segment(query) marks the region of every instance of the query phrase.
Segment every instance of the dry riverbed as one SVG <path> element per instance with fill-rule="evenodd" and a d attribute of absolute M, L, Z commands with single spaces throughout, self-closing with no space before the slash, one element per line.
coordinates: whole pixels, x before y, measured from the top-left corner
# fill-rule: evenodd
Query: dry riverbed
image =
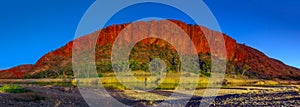
<path fill-rule="evenodd" d="M 77 88 L 75 87 L 70 87 L 52 86 L 48 86 L 32 85 L 26 84 L 28 85 L 20 85 L 22 86 L 29 90 L 30 90 L 30 92 L 20 93 L 0 93 L 0 104 L 1 106 L 10 107 L 51 107 L 55 106 L 64 107 L 86 107 L 88 106 L 85 102 L 83 98 L 81 96 Z"/>
<path fill-rule="evenodd" d="M 211 106 L 300 106 L 299 86 L 280 86 L 276 87 L 254 86 L 234 86 L 220 89 L 218 96 L 212 104 Z M 23 93 L 0 93 L 0 105 L 7 107 L 44 107 L 54 106 L 65 107 L 87 107 L 88 105 L 82 97 L 80 93 L 76 87 L 72 86 L 67 86 L 63 87 L 61 86 L 43 85 L 38 85 L 24 84 L 22 85 L 18 84 L 32 91 Z M 167 99 L 173 92 L 169 90 L 158 90 L 152 91 L 146 94 L 140 91 L 124 90 L 107 90 L 110 94 L 120 101 L 128 105 L 135 106 L 159 105 L 161 101 L 161 105 L 169 106 L 173 105 L 167 102 L 163 102 L 162 101 Z M 187 106 L 199 106 L 201 100 L 208 100 L 212 96 L 202 98 L 203 93 L 205 89 L 197 89 L 193 97 L 187 104 Z M 180 102 L 184 97 L 182 98 L 177 98 L 171 99 L 173 103 Z M 91 89 L 87 88 L 84 90 L 98 90 L 96 89 Z M 185 106 L 179 103 L 178 105 Z M 214 90 L 213 88 L 209 90 Z"/>

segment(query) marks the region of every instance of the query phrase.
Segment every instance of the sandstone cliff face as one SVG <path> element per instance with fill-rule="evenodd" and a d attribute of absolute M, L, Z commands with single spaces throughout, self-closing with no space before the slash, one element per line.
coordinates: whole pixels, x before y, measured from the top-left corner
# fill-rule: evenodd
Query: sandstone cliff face
<path fill-rule="evenodd" d="M 210 53 L 210 47 L 207 41 L 212 41 L 212 43 L 216 43 L 220 41 L 216 39 L 211 39 L 207 40 L 205 36 L 212 37 L 218 35 L 222 35 L 224 39 L 227 53 L 227 61 L 233 63 L 236 68 L 241 68 L 245 65 L 251 66 L 247 73 L 254 74 L 259 78 L 263 78 L 268 77 L 268 78 L 291 79 L 300 79 L 300 70 L 296 68 L 288 66 L 281 62 L 277 60 L 270 58 L 259 51 L 250 47 L 244 45 L 238 44 L 235 40 L 224 34 L 219 32 L 213 31 L 205 27 L 196 25 L 189 25 L 183 22 L 174 20 L 169 20 L 184 30 L 193 42 L 194 46 L 195 46 L 198 53 Z M 113 44 L 116 38 L 121 31 L 125 28 L 130 30 L 125 34 L 129 35 L 128 38 L 123 39 L 128 41 L 136 38 L 133 36 L 142 35 L 148 35 L 152 33 L 168 35 L 172 38 L 172 34 L 168 34 L 164 32 L 159 32 L 162 30 L 153 28 L 151 31 L 149 29 L 155 25 L 159 23 L 166 23 L 163 21 L 151 21 L 149 22 L 139 22 L 138 26 L 127 26 L 130 24 L 113 25 L 88 35 L 75 39 L 80 41 L 85 44 L 84 47 L 80 47 L 83 51 L 87 48 L 94 46 L 92 45 L 103 46 L 109 44 Z M 32 65 L 21 66 L 14 68 L 2 71 L 0 71 L 0 78 L 21 78 L 23 74 L 27 74 L 32 75 L 40 72 L 44 72 L 50 69 L 54 69 L 60 67 L 70 66 L 71 61 L 72 57 L 73 40 L 64 46 L 54 51 L 48 53 L 39 59 L 36 64 Z M 148 39 L 141 41 L 147 44 L 155 42 L 159 45 L 163 45 L 158 41 L 154 39 Z M 141 27 L 146 33 L 140 33 Z M 97 39 L 96 44 L 92 44 L 95 39 Z M 95 52 L 98 54 L 102 54 L 104 52 Z M 180 41 L 179 39 L 174 41 Z M 21 69 L 16 71 L 15 69 Z M 220 50 L 222 50 L 220 46 Z"/>
<path fill-rule="evenodd" d="M 32 69 L 33 65 L 27 64 L 29 65 L 22 65 L 9 69 L 0 71 L 0 78 L 22 78 L 23 75 Z"/>
<path fill-rule="evenodd" d="M 299 80 L 300 78 L 300 70 L 296 68 L 286 65 L 280 61 L 275 59 L 270 58 L 263 53 L 257 50 L 247 46 L 241 44 L 237 44 L 237 47 L 234 60 L 233 61 L 235 66 L 242 68 L 242 66 L 246 64 L 250 66 L 249 72 L 247 73 L 255 74 L 256 77 L 266 79 L 275 79 L 273 78 L 282 79 L 288 79 Z"/>

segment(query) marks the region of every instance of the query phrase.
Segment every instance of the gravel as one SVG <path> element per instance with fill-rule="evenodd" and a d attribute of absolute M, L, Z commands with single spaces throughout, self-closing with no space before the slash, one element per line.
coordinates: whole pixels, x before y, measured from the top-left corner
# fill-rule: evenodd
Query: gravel
<path fill-rule="evenodd" d="M 47 86 L 29 85 L 24 85 L 28 89 L 33 91 L 29 92 L 23 93 L 16 94 L 18 93 L 0 93 L 0 106 L 9 107 L 88 107 L 88 105 L 82 97 L 80 93 L 76 87 Z M 288 107 L 295 106 L 300 106 L 300 102 L 299 87 L 284 87 L 279 89 L 274 90 L 274 89 L 261 90 L 257 91 L 252 91 L 248 93 L 240 94 L 229 94 L 216 97 L 214 101 L 211 104 L 212 107 L 216 106 L 217 107 L 225 106 L 229 107 L 234 106 L 290 106 Z M 127 105 L 134 106 L 146 106 L 150 105 L 155 106 L 160 104 L 165 106 L 169 106 L 173 105 L 180 106 L 195 107 L 199 106 L 201 99 L 205 102 L 209 100 L 211 97 L 204 98 L 197 96 L 193 97 L 185 106 L 180 99 L 164 102 L 160 100 L 150 100 L 152 101 L 144 100 L 138 100 L 136 99 L 132 100 L 128 99 L 129 97 L 124 96 L 127 98 L 121 98 Z M 118 91 L 110 91 L 111 94 Z"/>

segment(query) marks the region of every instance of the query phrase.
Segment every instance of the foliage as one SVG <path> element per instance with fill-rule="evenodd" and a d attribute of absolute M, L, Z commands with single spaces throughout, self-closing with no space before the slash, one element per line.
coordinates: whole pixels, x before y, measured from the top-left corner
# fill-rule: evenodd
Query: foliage
<path fill-rule="evenodd" d="M 48 70 L 34 74 L 30 76 L 26 75 L 23 76 L 23 78 L 74 78 L 73 73 L 73 71 L 69 69 L 70 70 L 61 71 L 63 72 L 58 73 L 52 70 Z"/>
<path fill-rule="evenodd" d="M 103 77 L 103 74 L 98 74 L 99 79 L 100 78 Z"/>
<path fill-rule="evenodd" d="M 210 53 L 206 53 L 208 54 L 201 54 L 197 55 L 199 56 L 199 61 L 200 71 L 201 69 L 200 73 L 205 76 L 208 77 L 210 77 L 211 69 L 211 65 L 212 67 L 211 62 L 211 58 Z"/>
<path fill-rule="evenodd" d="M 250 69 L 252 68 L 248 65 L 246 64 L 244 64 L 242 70 L 242 76 L 244 76 L 245 72 L 249 70 Z"/>
<path fill-rule="evenodd" d="M 211 73 L 206 72 L 202 72 L 201 74 L 207 77 L 210 77 L 211 75 Z"/>
<path fill-rule="evenodd" d="M 76 78 L 99 78 L 103 77 L 103 74 L 97 73 L 99 74 L 95 74 L 91 75 L 93 74 L 88 75 L 84 74 L 78 74 L 80 75 Z"/>
<path fill-rule="evenodd" d="M 102 61 L 104 62 L 100 62 L 96 63 L 96 68 L 99 74 L 100 73 L 111 72 L 112 70 L 112 66 L 110 62 Z"/>
<path fill-rule="evenodd" d="M 241 76 L 245 76 L 245 75 L 249 77 L 250 76 L 255 75 L 253 74 L 247 74 L 245 73 L 251 69 L 251 67 L 247 64 L 243 64 L 243 65 L 239 67 L 238 66 L 236 70 L 238 74 L 243 75 Z"/>
<path fill-rule="evenodd" d="M 29 92 L 29 90 L 28 90 L 23 87 L 19 87 L 18 85 L 12 84 L 5 84 L 7 85 L 2 85 L 4 86 L 0 87 L 0 92 L 16 93 L 20 93 Z"/>
<path fill-rule="evenodd" d="M 96 54 L 95 60 L 97 73 L 90 73 L 88 69 L 94 69 L 93 67 L 89 67 L 80 71 L 80 73 L 76 72 L 76 77 L 84 78 L 89 77 L 102 77 L 104 76 L 101 74 L 110 73 L 115 70 L 118 72 L 129 71 L 126 69 L 122 69 L 128 67 L 132 71 L 144 71 L 149 72 L 149 64 L 153 59 L 158 58 L 164 61 L 168 72 L 183 72 L 199 73 L 206 77 L 210 77 L 212 68 L 212 58 L 214 58 L 211 53 L 199 53 L 198 55 L 199 59 L 192 59 L 189 55 L 185 55 L 180 59 L 178 53 L 169 43 L 165 43 L 155 44 L 156 43 L 150 44 L 145 44 L 141 42 L 135 44 L 131 51 L 129 55 L 129 61 L 125 63 L 126 62 L 119 62 L 115 65 L 112 65 L 111 60 L 111 50 L 112 46 L 111 44 L 107 44 L 101 47 L 97 45 L 95 50 Z M 67 60 L 59 56 L 46 63 L 51 67 L 43 72 L 38 73 L 31 76 L 25 76 L 22 78 L 74 78 L 73 73 L 72 63 L 58 62 Z M 252 68 L 246 64 L 239 67 L 234 65 L 233 62 L 228 61 L 226 64 L 226 73 L 244 75 L 248 76 L 247 72 Z M 81 63 L 79 68 L 86 68 L 89 64 Z M 182 60 L 189 63 L 183 65 Z M 217 66 L 216 69 L 223 69 Z M 199 64 L 199 66 L 192 66 L 196 64 Z M 122 54 L 123 52 L 118 53 Z M 222 61 L 219 62 L 223 63 Z"/>

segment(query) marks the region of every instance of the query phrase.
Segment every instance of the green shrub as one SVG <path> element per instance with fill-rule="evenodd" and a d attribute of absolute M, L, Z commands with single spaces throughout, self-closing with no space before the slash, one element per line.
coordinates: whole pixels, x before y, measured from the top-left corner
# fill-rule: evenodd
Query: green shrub
<path fill-rule="evenodd" d="M 207 72 L 204 72 L 203 75 L 207 77 L 211 77 L 211 74 Z"/>
<path fill-rule="evenodd" d="M 29 92 L 29 90 L 28 90 L 23 87 L 19 87 L 18 85 L 12 84 L 5 84 L 7 85 L 2 85 L 4 86 L 0 87 L 0 92 L 16 93 L 20 93 Z"/>
<path fill-rule="evenodd" d="M 103 74 L 98 74 L 99 79 L 100 78 L 103 77 Z"/>

